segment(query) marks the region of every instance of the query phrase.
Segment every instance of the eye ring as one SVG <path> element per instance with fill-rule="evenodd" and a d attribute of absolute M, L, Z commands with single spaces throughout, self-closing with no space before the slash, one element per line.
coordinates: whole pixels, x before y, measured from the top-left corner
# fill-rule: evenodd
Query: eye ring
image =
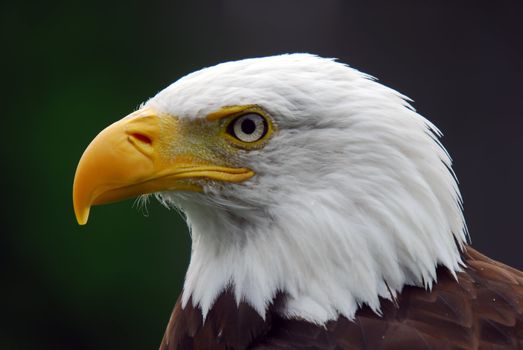
<path fill-rule="evenodd" d="M 227 131 L 229 134 L 238 140 L 245 143 L 253 143 L 260 140 L 267 134 L 268 130 L 268 125 L 266 120 L 261 114 L 250 112 L 237 117 L 228 124 Z"/>

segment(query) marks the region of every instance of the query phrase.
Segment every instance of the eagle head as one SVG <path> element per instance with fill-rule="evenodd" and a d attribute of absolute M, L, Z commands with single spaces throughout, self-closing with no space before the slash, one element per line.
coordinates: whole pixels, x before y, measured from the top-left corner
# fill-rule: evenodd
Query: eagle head
<path fill-rule="evenodd" d="M 436 267 L 441 264 L 453 272 L 460 271 L 460 251 L 467 237 L 461 206 L 461 199 L 449 156 L 438 140 L 440 132 L 410 106 L 406 97 L 345 64 L 308 54 L 291 54 L 224 63 L 192 73 L 175 82 L 144 103 L 138 110 L 103 130 L 87 148 L 77 168 L 73 193 L 75 210 L 79 223 L 85 224 L 91 206 L 134 196 L 154 194 L 165 206 L 179 209 L 185 216 L 192 238 L 192 253 L 183 290 L 182 306 L 189 302 L 201 308 L 204 318 L 221 292 L 230 289 L 238 302 L 245 301 L 262 316 L 277 293 L 284 293 L 286 301 L 280 312 L 287 316 L 297 316 L 320 325 L 341 315 L 351 319 L 363 303 L 379 314 L 381 298 L 393 299 L 407 284 L 430 288 L 436 277 Z"/>

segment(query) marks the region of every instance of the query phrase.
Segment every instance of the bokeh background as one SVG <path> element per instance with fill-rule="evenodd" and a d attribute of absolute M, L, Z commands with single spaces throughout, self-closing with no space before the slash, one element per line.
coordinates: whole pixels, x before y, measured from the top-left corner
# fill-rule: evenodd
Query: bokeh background
<path fill-rule="evenodd" d="M 523 269 L 522 242 L 523 152 L 523 30 L 521 1 L 435 1 L 261 0 L 128 1 L 119 3 L 95 0 L 84 2 L 59 1 L 47 2 L 2 1 L 0 14 L 2 46 L 1 178 L 2 194 L 0 249 L 1 288 L 0 349 L 156 349 L 181 287 L 190 252 L 190 238 L 179 215 L 151 202 L 146 213 L 133 207 L 133 201 L 94 208 L 89 225 L 80 228 L 75 222 L 71 202 L 71 189 L 76 164 L 88 142 L 105 126 L 129 113 L 143 101 L 173 81 L 194 70 L 229 60 L 291 52 L 309 52 L 338 59 L 379 78 L 382 82 L 412 97 L 419 112 L 440 127 L 445 135 L 443 142 L 453 157 L 465 201 L 465 210 L 473 245 L 494 258 Z"/>

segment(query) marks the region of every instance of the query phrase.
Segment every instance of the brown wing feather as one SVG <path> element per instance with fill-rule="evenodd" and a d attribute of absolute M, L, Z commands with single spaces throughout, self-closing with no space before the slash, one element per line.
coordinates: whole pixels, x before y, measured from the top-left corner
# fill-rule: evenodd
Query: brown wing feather
<path fill-rule="evenodd" d="M 430 292 L 418 287 L 405 287 L 395 303 L 382 299 L 382 316 L 378 316 L 367 307 L 360 308 L 353 322 L 343 317 L 322 327 L 297 319 L 283 319 L 277 312 L 284 300 L 281 294 L 269 308 L 265 320 L 245 303 L 236 304 L 231 293 L 227 290 L 219 297 L 204 324 L 199 309 L 192 306 L 190 301 L 184 310 L 178 301 L 161 344 L 161 349 L 255 349 L 259 350 L 278 349 L 338 349 L 357 350 L 361 349 L 392 350 L 424 349 L 439 350 L 494 350 L 523 349 L 523 272 L 517 270 L 490 259 L 469 247 L 463 255 L 467 268 L 458 275 L 458 281 L 443 267 L 438 268 L 438 281 Z"/>
<path fill-rule="evenodd" d="M 160 348 L 162 350 L 183 349 L 247 349 L 258 339 L 263 338 L 270 330 L 272 318 L 276 313 L 275 309 L 279 307 L 282 299 L 282 295 L 276 297 L 268 309 L 265 319 L 246 303 L 237 304 L 231 291 L 227 290 L 220 295 L 215 302 L 213 307 L 209 312 L 204 322 L 200 308 L 193 306 L 192 299 L 188 302 L 186 307 L 182 309 L 179 297 L 164 335 Z"/>

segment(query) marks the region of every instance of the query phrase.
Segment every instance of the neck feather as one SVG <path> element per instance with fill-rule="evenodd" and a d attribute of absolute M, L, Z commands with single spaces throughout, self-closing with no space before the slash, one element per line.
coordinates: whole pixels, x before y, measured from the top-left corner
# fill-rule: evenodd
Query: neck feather
<path fill-rule="evenodd" d="M 181 200 L 192 235 L 192 254 L 183 291 L 182 304 L 185 308 L 189 300 L 201 309 L 204 319 L 220 293 L 230 288 L 237 302 L 246 302 L 264 318 L 268 306 L 278 293 L 283 292 L 287 297 L 281 312 L 284 317 L 298 317 L 317 324 L 336 319 L 341 315 L 352 319 L 359 307 L 365 304 L 380 314 L 380 298 L 393 299 L 407 284 L 431 288 L 436 276 L 437 265 L 443 265 L 453 272 L 461 270 L 460 248 L 465 236 L 460 208 L 452 215 L 445 216 L 445 208 L 437 198 L 415 189 L 383 189 L 376 191 L 374 200 L 369 200 L 369 191 L 361 195 L 368 199 L 362 203 L 357 196 L 347 196 L 346 181 L 340 181 L 339 186 L 332 186 L 333 190 L 311 188 L 307 196 L 289 196 L 279 204 L 263 211 L 259 210 L 235 208 L 234 213 L 224 207 L 203 204 L 209 198 L 199 194 L 187 196 Z M 395 202 L 399 195 L 402 200 L 402 207 Z"/>

